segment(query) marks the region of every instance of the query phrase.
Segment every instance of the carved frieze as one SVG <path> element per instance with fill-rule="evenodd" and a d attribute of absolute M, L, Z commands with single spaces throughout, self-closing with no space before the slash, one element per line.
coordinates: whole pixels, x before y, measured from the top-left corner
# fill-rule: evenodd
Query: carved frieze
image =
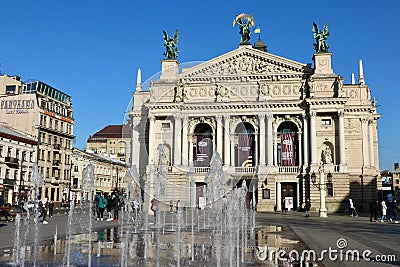
<path fill-rule="evenodd" d="M 266 81 L 264 82 L 260 82 L 259 85 L 259 90 L 260 94 L 264 95 L 279 96 L 299 96 L 303 93 L 302 92 L 301 90 L 302 86 L 301 82 L 291 83 L 286 82 L 284 83 L 270 82 Z"/>
<path fill-rule="evenodd" d="M 350 118 L 345 120 L 345 133 L 348 134 L 356 134 L 360 132 L 360 120 L 356 119 L 350 119 Z"/>

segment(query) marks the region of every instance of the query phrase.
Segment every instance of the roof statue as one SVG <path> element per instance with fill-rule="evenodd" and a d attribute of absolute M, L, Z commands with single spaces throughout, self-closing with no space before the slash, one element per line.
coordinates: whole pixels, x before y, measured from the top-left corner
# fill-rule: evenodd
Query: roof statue
<path fill-rule="evenodd" d="M 327 53 L 329 48 L 329 45 L 327 45 L 326 41 L 329 35 L 328 29 L 328 25 L 329 24 L 325 23 L 323 30 L 318 30 L 318 27 L 316 23 L 314 21 L 313 24 L 313 37 L 316 41 L 316 43 L 314 43 L 314 48 L 316 51 L 316 53 Z"/>
<path fill-rule="evenodd" d="M 179 52 L 177 48 L 178 40 L 178 29 L 177 29 L 174 34 L 173 39 L 172 37 L 168 37 L 167 33 L 163 30 L 164 38 L 164 45 L 166 49 L 166 51 L 162 54 L 166 56 L 165 60 L 166 59 L 172 59 L 176 60 L 178 52 Z"/>
<path fill-rule="evenodd" d="M 241 40 L 240 45 L 249 45 L 250 43 L 251 28 L 255 25 L 255 23 L 252 15 L 251 14 L 249 15 L 243 13 L 241 14 L 236 16 L 235 20 L 233 22 L 233 28 L 237 23 L 240 27 Z"/>

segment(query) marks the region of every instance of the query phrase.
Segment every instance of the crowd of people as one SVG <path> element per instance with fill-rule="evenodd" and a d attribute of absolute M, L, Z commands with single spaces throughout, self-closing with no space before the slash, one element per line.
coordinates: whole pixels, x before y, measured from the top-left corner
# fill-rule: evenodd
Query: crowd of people
<path fill-rule="evenodd" d="M 124 200 L 121 193 L 117 192 L 115 192 L 111 194 L 104 194 L 100 192 L 95 196 L 93 208 L 94 209 L 94 213 L 97 218 L 97 220 L 104 220 L 104 214 L 105 210 L 107 213 L 106 217 L 106 221 L 118 221 L 119 217 L 119 212 L 124 206 L 125 205 Z"/>
<path fill-rule="evenodd" d="M 388 203 L 388 204 L 383 200 L 379 203 L 378 199 L 373 201 L 369 204 L 370 217 L 370 221 L 373 222 L 390 222 L 399 223 L 399 219 L 398 214 L 400 210 L 400 207 L 397 200 L 395 198 L 393 201 Z"/>

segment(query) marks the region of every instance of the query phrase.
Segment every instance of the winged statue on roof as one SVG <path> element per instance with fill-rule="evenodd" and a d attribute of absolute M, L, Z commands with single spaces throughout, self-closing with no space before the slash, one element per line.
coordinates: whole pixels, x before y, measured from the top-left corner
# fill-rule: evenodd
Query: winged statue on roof
<path fill-rule="evenodd" d="M 179 51 L 178 50 L 177 46 L 178 42 L 178 28 L 175 32 L 173 37 L 168 37 L 168 35 L 165 30 L 163 30 L 164 40 L 164 45 L 166 49 L 166 50 L 163 54 L 165 57 L 165 59 L 176 59 Z"/>
<path fill-rule="evenodd" d="M 316 41 L 316 43 L 314 43 L 314 48 L 316 51 L 316 53 L 327 53 L 329 48 L 329 45 L 327 45 L 326 41 L 329 35 L 328 28 L 328 23 L 325 23 L 323 30 L 319 30 L 317 25 L 314 21 L 313 24 L 313 36 Z"/>
<path fill-rule="evenodd" d="M 242 13 L 236 16 L 234 21 L 233 22 L 233 27 L 237 24 L 239 25 L 240 29 L 241 40 L 240 45 L 246 45 L 250 44 L 251 30 L 251 29 L 255 24 L 253 17 L 250 13 L 250 15 Z"/>

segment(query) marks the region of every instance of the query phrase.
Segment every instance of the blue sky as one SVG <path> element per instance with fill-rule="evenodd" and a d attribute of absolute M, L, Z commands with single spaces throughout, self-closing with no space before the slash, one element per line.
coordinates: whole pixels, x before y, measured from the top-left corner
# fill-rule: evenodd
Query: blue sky
<path fill-rule="evenodd" d="M 380 106 L 378 112 L 383 115 L 379 121 L 380 169 L 393 169 L 393 162 L 400 161 L 400 142 L 398 136 L 400 125 L 398 121 L 398 88 L 397 84 L 400 58 L 397 47 L 399 42 L 398 29 L 400 4 L 396 1 L 269 1 L 262 0 L 244 1 L 203 0 L 199 1 L 148 1 L 126 0 L 107 1 L 77 0 L 14 0 L 1 2 L 0 72 L 20 76 L 23 80 L 38 79 L 71 95 L 74 108 L 76 147 L 84 148 L 89 135 L 109 124 L 121 124 L 135 86 L 137 69 L 141 67 L 143 81 L 160 71 L 164 51 L 162 29 L 171 34 L 178 28 L 180 33 L 179 44 L 180 53 L 178 58 L 180 62 L 204 61 L 236 48 L 240 40 L 238 29 L 232 27 L 233 18 L 240 13 L 251 13 L 262 30 L 261 36 L 268 47 L 268 52 L 304 63 L 312 63 L 313 48 L 312 25 L 313 20 L 321 27 L 328 21 L 330 34 L 328 41 L 333 57 L 333 71 L 345 78 L 345 83 L 350 83 L 351 72 L 358 73 L 358 60 L 363 58 L 365 79 Z M 253 34 L 252 43 L 257 39 Z"/>

